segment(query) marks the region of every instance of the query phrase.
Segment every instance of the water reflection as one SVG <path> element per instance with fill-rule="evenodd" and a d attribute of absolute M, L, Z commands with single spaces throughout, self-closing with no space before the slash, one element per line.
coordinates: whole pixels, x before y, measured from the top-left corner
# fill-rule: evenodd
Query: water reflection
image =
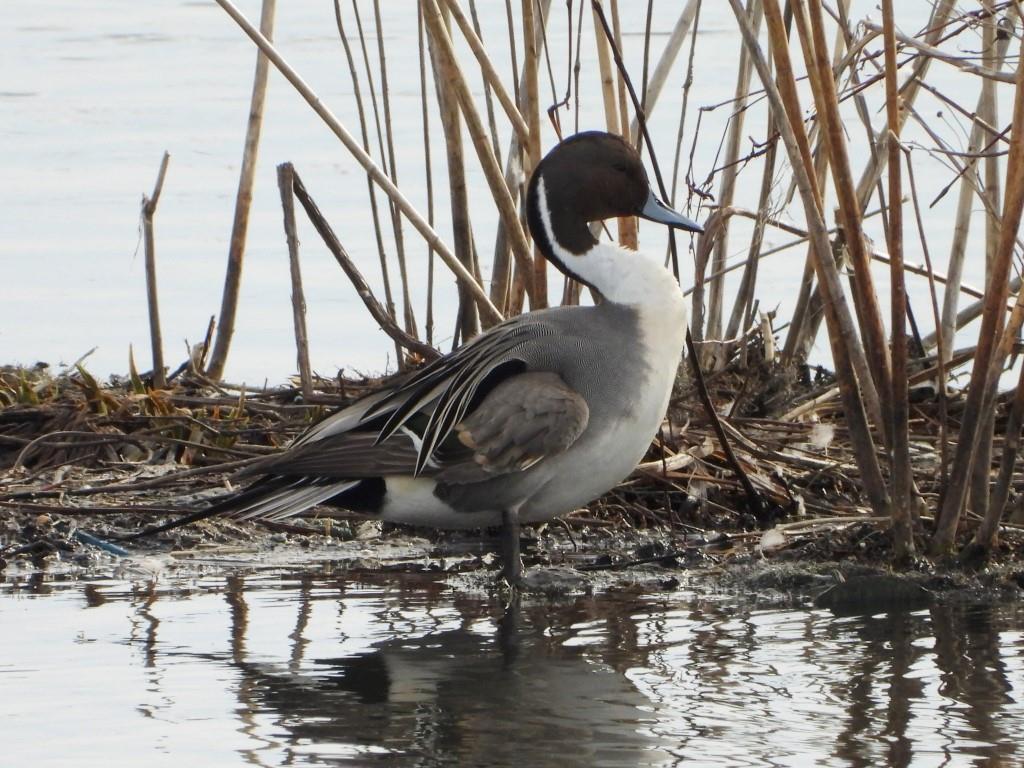
<path fill-rule="evenodd" d="M 305 576 L 299 584 L 295 628 L 288 636 L 292 643 L 287 660 L 251 661 L 244 654 L 248 612 L 242 579 L 229 579 L 226 598 L 231 610 L 232 661 L 240 673 L 237 690 L 241 712 L 268 714 L 276 737 L 284 745 L 288 763 L 300 758 L 330 762 L 361 754 L 361 760 L 386 764 L 445 765 L 521 764 L 526 765 L 663 765 L 670 759 L 644 725 L 653 722 L 649 702 L 621 672 L 568 647 L 549 632 L 555 627 L 542 618 L 552 609 L 509 609 L 497 615 L 490 600 L 461 599 L 453 602 L 457 616 L 446 610 L 433 631 L 406 633 L 409 607 L 421 610 L 426 618 L 437 605 L 416 601 L 383 607 L 377 618 L 394 636 L 374 644 L 370 650 L 346 656 L 305 658 L 310 640 L 303 635 L 312 612 L 312 580 Z M 572 623 L 583 617 L 579 604 L 561 618 Z M 572 744 L 572 755 L 552 753 L 554 744 Z M 351 585 L 338 584 L 339 597 Z"/>
<path fill-rule="evenodd" d="M 433 576 L 263 572 L 164 585 L 127 585 L 121 582 L 62 585 L 38 579 L 0 592 L 0 626 L 15 612 L 45 614 L 48 630 L 28 645 L 0 638 L 0 679 L 15 685 L 0 701 L 0 719 L 19 727 L 19 703 L 40 695 L 44 667 L 32 658 L 29 647 L 44 655 L 54 674 L 74 675 L 89 667 L 106 682 L 85 692 L 98 721 L 145 724 L 120 734 L 126 755 L 174 755 L 176 742 L 253 765 L 766 765 L 1013 765 L 1022 761 L 1017 737 L 1024 723 L 1019 691 L 1024 684 L 1024 610 L 1021 606 L 945 602 L 919 612 L 838 618 L 824 611 L 767 609 L 737 598 L 681 592 L 669 595 L 608 594 L 561 603 L 529 603 L 505 613 L 492 598 L 454 593 Z M 40 755 L 15 738 L 8 757 L 20 765 Z M 118 648 L 128 649 L 131 658 L 107 659 Z M 68 649 L 66 628 L 82 640 Z"/>

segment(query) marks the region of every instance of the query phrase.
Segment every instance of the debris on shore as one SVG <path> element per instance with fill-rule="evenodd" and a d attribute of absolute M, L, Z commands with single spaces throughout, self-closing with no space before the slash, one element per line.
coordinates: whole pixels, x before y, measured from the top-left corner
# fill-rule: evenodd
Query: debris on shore
<path fill-rule="evenodd" d="M 285 523 L 208 520 L 147 539 L 127 540 L 135 532 L 193 510 L 232 488 L 231 475 L 246 464 L 280 448 L 329 410 L 388 383 L 389 379 L 353 378 L 318 380 L 314 398 L 304 400 L 296 386 L 259 390 L 213 384 L 186 370 L 165 389 L 155 390 L 137 375 L 101 384 L 80 366 L 57 375 L 39 367 L 0 369 L 0 566 L 43 569 L 61 563 L 87 571 L 123 557 L 192 556 L 238 550 L 242 560 L 282 549 L 303 550 L 348 563 L 347 567 L 460 574 L 490 571 L 496 565 L 495 540 L 485 533 L 418 530 L 361 519 L 321 507 L 306 517 Z M 758 525 L 741 484 L 715 444 L 712 429 L 687 381 L 681 378 L 664 430 L 635 474 L 600 500 L 555 522 L 527 530 L 524 554 L 528 567 L 569 568 L 585 582 L 599 574 L 643 571 L 670 589 L 681 570 L 741 573 L 755 569 L 748 586 L 756 590 L 766 573 L 825 573 L 825 581 L 850 568 L 890 573 L 889 519 L 873 516 L 861 497 L 854 464 L 844 443 L 841 411 L 826 401 L 804 421 L 781 420 L 782 412 L 815 400 L 831 383 L 826 371 L 800 379 L 766 367 L 756 371 L 726 370 L 710 379 L 713 401 L 726 404 L 736 457 L 772 515 L 769 526 Z M 922 588 L 978 586 L 1020 589 L 1024 582 L 1024 525 L 1004 525 L 1000 547 L 986 567 L 920 560 L 905 570 Z M 936 497 L 940 476 L 929 400 L 914 404 L 915 455 L 920 477 L 934 477 L 935 485 L 919 489 L 926 500 Z M 538 575 L 538 589 L 569 589 L 576 579 Z M 918 520 L 922 538 L 929 519 Z"/>

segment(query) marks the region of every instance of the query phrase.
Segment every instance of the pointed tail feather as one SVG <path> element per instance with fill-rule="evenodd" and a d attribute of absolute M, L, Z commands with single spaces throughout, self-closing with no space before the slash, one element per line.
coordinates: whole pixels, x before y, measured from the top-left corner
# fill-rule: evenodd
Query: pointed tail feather
<path fill-rule="evenodd" d="M 240 492 L 234 493 L 216 502 L 208 508 L 191 513 L 157 526 L 152 526 L 124 538 L 131 540 L 153 535 L 216 516 L 222 516 L 245 520 L 265 520 L 279 521 L 298 514 L 355 486 L 360 480 L 344 480 L 327 483 L 312 483 L 306 478 L 289 479 L 278 477 L 272 477 L 259 482 Z"/>

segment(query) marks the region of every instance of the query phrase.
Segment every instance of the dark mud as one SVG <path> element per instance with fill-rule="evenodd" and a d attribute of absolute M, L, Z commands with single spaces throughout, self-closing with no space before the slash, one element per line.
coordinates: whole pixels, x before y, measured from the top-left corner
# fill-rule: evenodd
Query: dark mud
<path fill-rule="evenodd" d="M 734 533 L 606 527 L 561 521 L 524 530 L 523 545 L 527 576 L 523 592 L 534 598 L 553 598 L 620 590 L 654 593 L 684 586 L 748 597 L 768 606 L 816 606 L 847 614 L 927 607 L 937 600 L 1019 600 L 1024 598 L 1024 568 L 1019 541 L 1005 540 L 997 561 L 980 568 L 963 568 L 956 563 L 921 560 L 897 573 L 888 568 L 886 533 L 873 523 L 832 524 L 823 519 L 819 528 Z M 113 576 L 149 580 L 252 569 L 295 568 L 344 570 L 351 575 L 388 579 L 419 575 L 439 580 L 455 591 L 501 594 L 497 531 L 442 532 L 353 519 L 311 518 L 285 530 L 271 530 L 263 525 L 214 519 L 141 540 L 126 538 L 155 521 L 151 512 L 118 512 L 100 515 L 64 515 L 27 506 L 0 508 L 0 568 L 8 579 L 50 574 L 86 578 Z"/>

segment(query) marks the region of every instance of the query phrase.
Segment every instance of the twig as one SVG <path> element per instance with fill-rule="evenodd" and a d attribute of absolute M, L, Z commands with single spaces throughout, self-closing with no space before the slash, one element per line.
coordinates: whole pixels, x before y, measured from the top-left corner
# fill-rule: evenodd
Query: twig
<path fill-rule="evenodd" d="M 435 89 L 444 136 L 448 177 L 454 253 L 469 271 L 474 269 L 474 243 L 469 211 L 469 200 L 466 178 L 462 124 L 459 101 L 453 87 L 449 60 L 445 59 L 432 32 L 428 36 L 435 81 Z M 467 341 L 480 332 L 480 322 L 474 306 L 466 289 L 460 286 L 454 345 L 460 340 Z M 420 0 L 421 17 L 424 21 L 426 31 L 430 31 L 426 0 Z"/>
<path fill-rule="evenodd" d="M 726 167 L 721 179 L 717 200 L 721 206 L 729 206 L 733 202 L 739 170 L 738 159 L 740 155 L 744 124 L 753 65 L 747 47 L 741 47 L 735 90 L 734 107 L 729 126 L 725 159 Z M 718 339 L 723 336 L 724 281 L 719 280 L 710 285 L 707 303 L 707 318 L 703 338 Z M 728 221 L 724 221 L 719 236 L 715 239 L 710 269 L 716 273 L 725 267 L 729 246 Z M 760 0 L 747 0 L 746 13 L 756 35 L 759 31 L 763 14 Z M 714 362 L 706 357 L 702 362 L 706 365 Z"/>
<path fill-rule="evenodd" d="M 381 91 L 384 113 L 384 123 L 387 145 L 388 167 L 392 180 L 398 184 L 397 165 L 394 146 L 394 135 L 386 57 L 384 46 L 384 38 L 380 9 L 380 0 L 374 0 L 374 10 L 378 55 L 381 77 Z M 418 336 L 415 314 L 410 294 L 410 289 L 401 216 L 393 203 L 390 207 L 400 279 L 402 284 L 403 312 L 405 329 L 411 336 Z M 399 360 L 400 367 L 404 362 Z"/>
<path fill-rule="evenodd" d="M 417 13 L 418 63 L 419 67 L 421 114 L 424 148 L 425 181 L 427 198 L 427 219 L 430 226 L 434 226 L 434 192 L 431 156 L 430 125 L 428 106 L 426 66 L 426 48 L 425 33 L 422 13 Z M 428 345 L 434 346 L 434 305 L 435 283 L 435 254 L 433 248 L 428 245 L 427 254 L 427 282 L 425 339 Z"/>
<path fill-rule="evenodd" d="M 540 52 L 538 29 L 535 17 L 535 0 L 522 0 L 524 75 L 525 84 L 523 109 L 529 130 L 528 140 L 524 145 L 524 175 L 528 177 L 540 162 L 539 79 L 538 71 Z M 532 261 L 532 273 L 529 269 L 530 262 L 521 259 L 519 266 L 526 281 L 525 285 L 532 310 L 548 306 L 547 275 L 547 261 L 535 246 Z M 516 232 L 511 229 L 513 253 L 516 252 Z"/>
<path fill-rule="evenodd" d="M 1007 83 L 1015 83 L 1014 75 L 1008 73 L 969 63 L 960 56 L 949 54 L 939 48 L 922 42 L 911 36 L 901 33 L 896 33 L 896 38 L 900 43 L 916 50 L 924 57 L 942 61 L 960 69 L 965 72 L 996 81 Z M 882 33 L 882 28 L 875 23 L 867 21 L 862 23 L 866 30 L 873 33 Z"/>
<path fill-rule="evenodd" d="M 689 31 L 692 27 L 700 0 L 688 0 L 680 14 L 645 89 L 643 100 L 643 107 L 645 114 L 649 115 L 655 107 L 674 63 Z M 639 138 L 639 120 L 634 116 L 630 126 L 630 142 L 636 144 Z"/>
<path fill-rule="evenodd" d="M 367 283 L 308 193 L 297 173 L 293 172 L 293 190 L 314 226 L 356 289 L 360 298 L 382 330 L 402 346 L 429 361 L 439 357 L 440 353 L 432 347 L 411 336 L 401 328 L 374 296 Z"/>
<path fill-rule="evenodd" d="M 464 75 L 458 65 L 450 37 L 441 17 L 436 0 L 423 0 L 423 10 L 426 27 L 431 39 L 436 46 L 442 68 L 439 75 L 444 77 L 458 99 L 469 133 L 502 221 L 509 235 L 513 253 L 521 269 L 527 274 L 532 274 L 533 260 L 530 247 L 518 215 L 518 211 L 489 142 L 487 132 L 480 118 Z M 531 298 L 531 307 L 538 298 L 533 294 L 535 287 L 531 279 L 526 286 L 527 293 Z"/>

